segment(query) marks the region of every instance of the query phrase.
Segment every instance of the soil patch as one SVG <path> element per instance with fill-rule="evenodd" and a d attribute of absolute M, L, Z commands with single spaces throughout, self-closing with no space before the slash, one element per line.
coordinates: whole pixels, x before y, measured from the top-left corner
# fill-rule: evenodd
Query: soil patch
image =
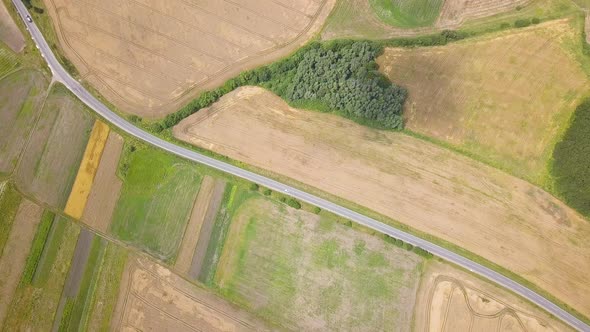
<path fill-rule="evenodd" d="M 10 47 L 13 51 L 19 53 L 24 49 L 25 44 L 25 40 L 23 35 L 18 27 L 15 23 L 10 14 L 3 0 L 0 4 L 0 40 Z"/>
<path fill-rule="evenodd" d="M 117 133 L 110 131 L 95 177 L 82 218 L 82 221 L 92 228 L 106 234 L 109 227 L 114 209 L 119 196 L 122 184 L 121 180 L 117 177 L 116 173 L 124 141 Z"/>
<path fill-rule="evenodd" d="M 251 315 L 209 292 L 193 285 L 163 267 L 152 262 L 145 258 L 130 257 L 122 279 L 118 302 L 112 322 L 111 330 L 161 330 L 168 329 L 176 331 L 265 331 L 270 330 L 265 324 Z"/>
<path fill-rule="evenodd" d="M 414 319 L 416 331 L 480 331 L 484 332 L 507 331 L 572 331 L 569 327 L 549 315 L 544 311 L 499 287 L 495 286 L 465 272 L 454 268 L 449 265 L 431 261 L 424 272 L 418 294 Z"/>
<path fill-rule="evenodd" d="M 43 209 L 25 198 L 21 203 L 19 207 L 5 247 L 0 258 L 0 325 L 2 325 L 9 308 L 10 303 L 14 295 L 24 269 L 26 262 L 37 227 L 40 221 Z"/>
<path fill-rule="evenodd" d="M 192 212 L 180 247 L 178 256 L 174 267 L 182 274 L 188 274 L 191 264 L 194 260 L 194 256 L 202 252 L 196 250 L 198 242 L 200 239 L 201 230 L 211 228 L 208 224 L 212 223 L 220 204 L 225 186 L 225 182 L 216 180 L 210 176 L 205 176 L 202 181 L 197 198 L 193 206 Z M 194 276 L 198 275 L 199 268 Z"/>
<path fill-rule="evenodd" d="M 110 129 L 107 124 L 97 120 L 94 125 L 75 180 L 67 202 L 64 211 L 68 215 L 76 219 L 81 218 L 87 202 L 101 158 Z"/>
<path fill-rule="evenodd" d="M 336 0 L 302 0 L 286 3 L 269 0 L 257 1 L 218 1 L 198 2 L 182 0 L 165 1 L 151 0 L 136 0 L 123 3 L 115 0 L 102 1 L 90 0 L 77 1 L 67 0 L 50 0 L 48 4 L 48 12 L 55 23 L 59 40 L 67 56 L 75 65 L 83 77 L 97 88 L 99 92 L 120 109 L 135 114 L 152 118 L 161 117 L 174 111 L 194 97 L 199 92 L 219 86 L 228 79 L 244 71 L 272 61 L 289 54 L 305 43 L 318 32 Z"/>
<path fill-rule="evenodd" d="M 586 315 L 590 315 L 590 284 L 586 281 L 590 268 L 590 223 L 574 211 L 547 193 L 515 177 L 419 139 L 398 133 L 371 129 L 333 115 L 291 108 L 278 97 L 260 88 L 244 87 L 225 96 L 210 108 L 201 110 L 174 128 L 175 137 L 240 161 L 299 181 L 307 185 L 366 207 L 423 232 L 436 236 L 477 254 L 518 274 L 549 292 Z"/>
<path fill-rule="evenodd" d="M 217 180 L 213 189 L 207 210 L 203 218 L 202 224 L 197 243 L 193 250 L 188 274 L 192 279 L 197 279 L 201 272 L 205 259 L 211 238 L 216 218 L 224 193 L 226 186 L 225 182 Z"/>

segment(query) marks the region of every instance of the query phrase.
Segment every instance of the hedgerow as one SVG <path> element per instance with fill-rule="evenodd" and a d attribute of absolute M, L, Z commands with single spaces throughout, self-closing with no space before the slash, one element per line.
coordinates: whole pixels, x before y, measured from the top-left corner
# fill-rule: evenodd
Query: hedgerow
<path fill-rule="evenodd" d="M 556 193 L 564 199 L 566 203 L 586 216 L 590 216 L 590 99 L 587 99 L 576 108 L 570 126 L 565 133 L 561 141 L 555 146 L 551 168 Z"/>

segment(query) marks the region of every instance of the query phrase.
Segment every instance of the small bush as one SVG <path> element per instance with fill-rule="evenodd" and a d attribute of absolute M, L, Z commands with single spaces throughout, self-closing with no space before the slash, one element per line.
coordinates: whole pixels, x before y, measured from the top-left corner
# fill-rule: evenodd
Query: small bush
<path fill-rule="evenodd" d="M 280 202 L 285 203 L 287 201 L 286 197 L 283 196 L 282 195 L 279 199 Z"/>
<path fill-rule="evenodd" d="M 395 239 L 395 243 L 394 244 L 398 247 L 402 248 L 404 244 L 403 240 L 399 239 Z"/>
<path fill-rule="evenodd" d="M 259 185 L 255 183 L 251 183 L 250 187 L 248 188 L 252 191 L 258 191 L 259 187 Z"/>
<path fill-rule="evenodd" d="M 515 9 L 518 11 L 520 11 L 522 8 L 522 6 L 518 5 L 518 7 L 517 5 Z"/>
<path fill-rule="evenodd" d="M 414 247 L 412 251 L 417 254 L 427 259 L 429 259 L 433 257 L 433 255 L 429 252 L 419 247 Z"/>
<path fill-rule="evenodd" d="M 263 194 L 266 196 L 270 196 L 272 192 L 270 189 L 266 188 L 265 190 L 264 188 Z"/>
<path fill-rule="evenodd" d="M 536 17 L 531 20 L 532 24 L 538 24 L 540 23 L 540 19 Z"/>
<path fill-rule="evenodd" d="M 319 214 L 321 212 L 321 208 L 320 208 L 316 206 L 316 207 L 313 208 L 313 212 L 316 214 Z"/>
<path fill-rule="evenodd" d="M 500 26 L 501 29 L 506 29 L 510 27 L 510 24 L 506 23 L 502 23 Z"/>
<path fill-rule="evenodd" d="M 517 28 L 521 28 L 529 26 L 531 24 L 530 20 L 526 19 L 519 19 L 514 22 L 514 26 Z"/>
<path fill-rule="evenodd" d="M 403 248 L 409 251 L 412 251 L 414 247 L 412 244 L 408 243 L 404 243 L 403 246 Z"/>
<path fill-rule="evenodd" d="M 131 115 L 130 114 L 129 119 L 132 123 L 140 123 L 142 122 L 142 118 L 136 115 Z"/>
<path fill-rule="evenodd" d="M 45 11 L 41 8 L 37 7 L 33 7 L 33 11 L 38 14 L 43 14 L 44 12 Z"/>
<path fill-rule="evenodd" d="M 288 205 L 293 208 L 298 209 L 302 208 L 301 207 L 301 203 L 296 200 L 292 198 L 289 198 L 287 201 L 287 205 Z"/>

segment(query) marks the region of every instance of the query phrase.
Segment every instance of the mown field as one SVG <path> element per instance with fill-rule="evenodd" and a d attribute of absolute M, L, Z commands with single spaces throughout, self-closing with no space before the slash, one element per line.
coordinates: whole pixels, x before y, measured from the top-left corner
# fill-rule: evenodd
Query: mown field
<path fill-rule="evenodd" d="M 286 328 L 296 330 L 392 330 L 409 331 L 415 295 L 423 258 L 385 242 L 378 237 L 368 235 L 336 222 L 332 217 L 318 216 L 309 212 L 289 208 L 279 202 L 258 196 L 247 200 L 241 204 L 232 218 L 231 225 L 215 277 L 215 283 L 224 295 L 265 318 Z"/>
<path fill-rule="evenodd" d="M 179 0 L 165 2 L 150 0 L 136 1 L 122 4 L 118 1 L 94 1 L 82 3 L 65 0 L 56 0 L 48 4 L 45 15 L 50 15 L 54 25 L 60 46 L 82 76 L 120 110 L 141 116 L 156 118 L 172 112 L 199 92 L 219 86 L 226 80 L 245 70 L 270 62 L 292 52 L 309 40 L 318 32 L 336 0 L 300 0 L 288 3 L 280 3 L 271 1 L 215 2 L 187 2 Z M 48 32 L 52 28 L 46 25 L 43 30 Z"/>
<path fill-rule="evenodd" d="M 65 205 L 80 164 L 94 120 L 83 104 L 77 99 L 62 84 L 54 84 L 44 104 L 41 114 L 24 152 L 15 176 L 19 188 L 38 199 L 54 207 L 62 209 Z"/>
<path fill-rule="evenodd" d="M 113 214 L 113 218 L 110 228 L 111 233 L 120 239 L 139 247 L 159 258 L 169 262 L 174 261 L 186 225 L 199 188 L 201 177 L 193 165 L 185 160 L 162 151 L 151 147 L 128 144 L 120 162 L 120 172 L 122 169 L 123 183 L 121 193 Z"/>
<path fill-rule="evenodd" d="M 547 165 L 554 147 L 579 101 L 590 93 L 590 60 L 581 54 L 583 41 L 577 21 L 559 20 L 528 28 L 484 36 L 438 47 L 409 49 L 387 48 L 378 61 L 381 70 L 394 82 L 407 88 L 409 93 L 404 112 L 407 129 L 443 142 L 470 155 L 544 187 L 548 179 Z"/>
<path fill-rule="evenodd" d="M 439 15 L 444 0 L 421 0 L 415 1 L 393 0 L 369 0 L 372 9 L 377 16 L 385 23 L 397 27 L 412 28 L 416 27 L 429 26 L 433 24 Z"/>

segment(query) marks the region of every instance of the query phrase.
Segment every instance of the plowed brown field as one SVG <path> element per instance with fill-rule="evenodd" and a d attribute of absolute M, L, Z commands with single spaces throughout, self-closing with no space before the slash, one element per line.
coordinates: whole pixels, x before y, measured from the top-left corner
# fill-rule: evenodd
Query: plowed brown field
<path fill-rule="evenodd" d="M 187 118 L 173 129 L 176 137 L 196 145 L 293 179 L 364 206 L 419 230 L 451 242 L 509 269 L 538 285 L 585 314 L 590 316 L 590 284 L 586 281 L 590 268 L 590 223 L 552 196 L 532 185 L 500 171 L 421 140 L 398 133 L 371 129 L 334 115 L 293 109 L 278 97 L 260 88 L 243 87 L 225 96 L 218 103 Z"/>
<path fill-rule="evenodd" d="M 114 0 L 48 0 L 48 10 L 54 21 L 60 41 L 67 55 L 73 62 L 83 77 L 98 88 L 103 95 L 124 111 L 147 117 L 160 117 L 173 111 L 200 91 L 214 87 L 242 71 L 279 58 L 293 51 L 307 41 L 319 30 L 334 4 L 335 0 L 296 0 L 198 1 L 176 0 L 169 1 L 149 0 L 118 1 Z"/>

